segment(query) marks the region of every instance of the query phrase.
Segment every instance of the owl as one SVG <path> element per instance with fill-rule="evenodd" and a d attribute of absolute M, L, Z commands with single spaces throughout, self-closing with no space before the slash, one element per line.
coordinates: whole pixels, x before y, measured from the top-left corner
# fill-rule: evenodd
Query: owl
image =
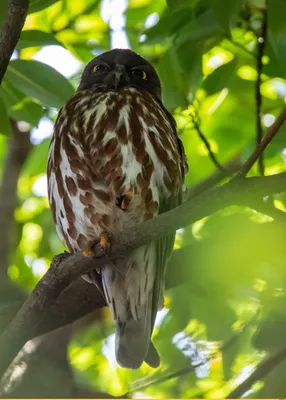
<path fill-rule="evenodd" d="M 89 62 L 85 68 L 76 94 L 66 102 L 58 114 L 49 150 L 48 169 L 48 196 L 58 235 L 71 253 L 81 252 L 85 257 L 93 254 L 95 245 L 99 243 L 106 251 L 110 251 L 110 239 L 113 235 L 170 210 L 181 203 L 184 177 L 187 171 L 187 162 L 182 143 L 177 133 L 175 120 L 162 104 L 160 80 L 155 70 L 149 62 L 131 50 L 115 49 L 100 55 Z M 173 249 L 174 233 L 135 249 L 113 263 L 107 264 L 99 270 L 95 270 L 84 276 L 87 281 L 94 283 L 104 296 L 116 325 L 115 348 L 117 361 L 122 367 L 136 369 L 145 361 L 154 368 L 160 364 L 160 358 L 151 340 L 157 311 L 163 307 L 164 297 L 164 276 L 167 263 Z"/>

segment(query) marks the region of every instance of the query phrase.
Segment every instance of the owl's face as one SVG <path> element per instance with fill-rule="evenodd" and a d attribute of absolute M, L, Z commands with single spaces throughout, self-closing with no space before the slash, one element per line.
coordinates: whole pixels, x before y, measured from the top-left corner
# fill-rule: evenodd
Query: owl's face
<path fill-rule="evenodd" d="M 107 89 L 116 91 L 124 87 L 134 87 L 138 89 L 143 89 L 148 91 L 155 95 L 159 99 L 161 99 L 161 87 L 159 78 L 155 70 L 150 63 L 140 56 L 130 50 L 122 49 L 115 49 L 110 51 L 106 52 L 95 58 L 85 67 L 78 90 L 91 89 L 89 88 L 103 87 Z"/>

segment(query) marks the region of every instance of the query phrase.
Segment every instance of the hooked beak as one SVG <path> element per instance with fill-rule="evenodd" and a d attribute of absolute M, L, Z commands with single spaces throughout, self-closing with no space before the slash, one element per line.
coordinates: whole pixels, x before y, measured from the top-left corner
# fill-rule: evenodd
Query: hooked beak
<path fill-rule="evenodd" d="M 114 71 L 112 71 L 111 76 L 112 74 L 111 81 L 113 84 L 115 90 L 116 90 L 121 86 L 123 86 L 131 82 L 127 72 L 126 71 L 125 66 L 120 64 L 116 64 L 116 67 Z"/>

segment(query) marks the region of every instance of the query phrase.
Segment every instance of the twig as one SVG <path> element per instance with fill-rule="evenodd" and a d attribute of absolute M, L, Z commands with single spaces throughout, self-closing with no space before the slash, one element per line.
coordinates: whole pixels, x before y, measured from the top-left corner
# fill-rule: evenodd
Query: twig
<path fill-rule="evenodd" d="M 80 254 L 71 255 L 67 253 L 55 257 L 51 266 L 45 275 L 37 285 L 14 319 L 0 337 L 0 376 L 2 376 L 17 353 L 31 336 L 33 337 L 37 328 L 44 316 L 46 309 L 55 305 L 63 291 L 67 288 L 71 282 L 81 275 L 95 269 L 100 268 L 107 264 L 111 264 L 117 259 L 125 257 L 132 250 L 173 232 L 177 229 L 188 225 L 230 205 L 247 205 L 249 199 L 258 198 L 273 194 L 282 192 L 286 190 L 286 172 L 271 176 L 255 177 L 244 179 L 233 179 L 223 186 L 211 189 L 196 197 L 196 202 L 191 199 L 180 206 L 168 212 L 120 233 L 113 238 L 113 251 L 110 257 L 102 257 L 102 251 L 99 245 L 96 249 L 96 253 L 99 258 L 84 257 Z M 97 295 L 99 307 L 105 304 L 103 298 Z"/>
<path fill-rule="evenodd" d="M 0 50 L 1 48 L 0 57 L 0 85 L 1 83 L 13 52 L 19 39 L 22 29 L 24 25 L 28 10 L 29 4 L 29 0 L 9 0 L 8 5 L 8 12 L 7 17 L 0 34 Z"/>
<path fill-rule="evenodd" d="M 198 121 L 199 117 L 198 116 L 198 112 L 194 104 L 193 103 L 191 110 L 188 110 L 188 115 L 192 123 L 200 138 L 203 142 L 209 154 L 210 159 L 211 159 L 214 164 L 219 170 L 224 171 L 223 167 L 221 165 L 216 158 L 207 139 L 203 133 L 200 128 L 200 124 Z"/>
<path fill-rule="evenodd" d="M 286 106 L 280 113 L 279 115 L 269 129 L 267 133 L 263 138 L 254 151 L 245 163 L 238 174 L 241 177 L 246 175 L 264 150 L 271 141 L 285 121 L 286 119 Z"/>
<path fill-rule="evenodd" d="M 199 125 L 195 118 L 192 118 L 192 121 L 196 131 L 206 147 L 210 158 L 214 164 L 219 170 L 224 171 L 224 169 L 223 167 L 216 158 L 216 157 L 211 148 L 210 144 L 205 136 L 201 130 Z"/>
<path fill-rule="evenodd" d="M 261 120 L 261 107 L 262 103 L 261 86 L 261 78 L 263 67 L 263 63 L 262 58 L 263 58 L 266 40 L 267 28 L 267 14 L 265 9 L 263 12 L 262 28 L 261 35 L 257 39 L 257 43 L 258 49 L 256 58 L 256 62 L 257 78 L 255 82 L 255 92 L 256 114 L 256 141 L 258 146 L 261 141 L 263 136 L 263 132 Z M 261 153 L 258 159 L 258 165 L 260 174 L 264 176 L 264 166 L 263 153 Z"/>
<path fill-rule="evenodd" d="M 229 398 L 241 398 L 242 395 L 251 388 L 254 383 L 263 378 L 279 364 L 286 359 L 286 346 L 270 356 L 264 360 L 258 365 L 253 373 L 243 382 L 226 397 Z"/>

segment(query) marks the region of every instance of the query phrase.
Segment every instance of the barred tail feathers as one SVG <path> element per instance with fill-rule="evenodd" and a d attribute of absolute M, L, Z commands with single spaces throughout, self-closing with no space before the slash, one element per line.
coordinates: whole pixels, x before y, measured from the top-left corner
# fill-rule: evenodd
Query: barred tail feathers
<path fill-rule="evenodd" d="M 148 300 L 142 317 L 136 320 L 132 318 L 126 320 L 124 324 L 117 324 L 116 333 L 116 357 L 117 361 L 122 367 L 134 369 L 139 368 L 147 356 L 150 344 L 151 330 L 151 308 Z M 151 292 L 150 297 L 153 296 Z"/>
<path fill-rule="evenodd" d="M 155 245 L 151 244 L 135 250 L 127 258 L 114 265 L 105 266 L 102 271 L 102 282 L 107 302 L 110 308 L 111 313 L 117 325 L 116 332 L 116 357 L 119 364 L 123 367 L 135 369 L 140 367 L 144 360 L 153 367 L 157 367 L 160 363 L 158 354 L 152 344 L 150 345 L 154 319 L 153 312 L 153 291 L 156 267 Z"/>

